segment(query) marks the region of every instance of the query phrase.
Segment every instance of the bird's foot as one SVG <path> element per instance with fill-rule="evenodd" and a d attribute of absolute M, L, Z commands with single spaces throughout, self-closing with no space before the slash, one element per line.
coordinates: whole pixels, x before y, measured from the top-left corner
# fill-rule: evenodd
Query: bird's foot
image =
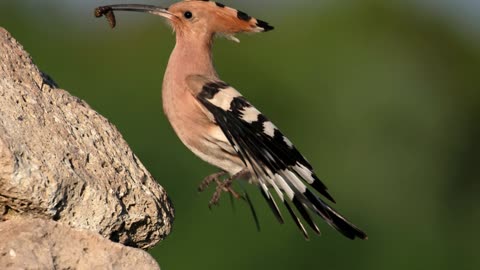
<path fill-rule="evenodd" d="M 198 189 L 200 191 L 204 191 L 212 182 L 216 182 L 217 186 L 215 191 L 209 203 L 209 209 L 214 205 L 218 205 L 221 195 L 224 192 L 230 193 L 234 198 L 239 199 L 243 198 L 243 196 L 236 192 L 232 187 L 233 181 L 240 178 L 244 178 L 250 176 L 249 170 L 245 169 L 229 177 L 222 181 L 223 180 L 219 179 L 227 173 L 223 171 L 215 173 L 206 177 L 199 186 Z"/>
<path fill-rule="evenodd" d="M 243 197 L 235 191 L 232 187 L 232 184 L 235 179 L 233 176 L 226 179 L 223 182 L 218 180 L 216 189 L 209 202 L 209 208 L 210 208 L 214 205 L 218 205 L 222 192 L 226 192 L 231 194 L 234 198 L 239 199 Z"/>
<path fill-rule="evenodd" d="M 222 181 L 219 179 L 227 173 L 225 171 L 222 171 L 215 173 L 208 176 L 203 179 L 205 180 L 202 181 L 198 187 L 198 190 L 199 192 L 203 192 L 212 182 L 217 182 L 217 184 Z"/>

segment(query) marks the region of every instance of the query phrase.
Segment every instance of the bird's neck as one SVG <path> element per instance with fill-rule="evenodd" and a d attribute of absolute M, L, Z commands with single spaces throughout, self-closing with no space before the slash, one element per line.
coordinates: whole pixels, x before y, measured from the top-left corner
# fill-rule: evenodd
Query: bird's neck
<path fill-rule="evenodd" d="M 198 122 L 198 119 L 193 119 L 195 115 L 202 115 L 201 112 L 195 112 L 190 110 L 197 109 L 196 102 L 188 87 L 186 79 L 190 75 L 201 75 L 216 78 L 218 78 L 212 62 L 211 43 L 211 39 L 206 39 L 202 42 L 201 40 L 191 40 L 177 36 L 177 41 L 174 49 L 170 57 L 164 77 L 162 92 L 162 98 L 163 108 L 165 113 L 174 127 L 177 133 L 181 133 L 183 129 L 179 125 L 178 123 L 190 123 L 186 120 L 190 119 L 192 123 Z M 177 123 L 177 127 L 173 123 L 173 122 Z"/>
<path fill-rule="evenodd" d="M 212 39 L 210 38 L 195 39 L 179 35 L 177 35 L 176 44 L 169 60 L 164 80 L 170 80 L 174 81 L 183 80 L 188 76 L 194 74 L 212 77 L 216 77 L 216 72 L 214 68 L 211 49 L 212 49 Z"/>

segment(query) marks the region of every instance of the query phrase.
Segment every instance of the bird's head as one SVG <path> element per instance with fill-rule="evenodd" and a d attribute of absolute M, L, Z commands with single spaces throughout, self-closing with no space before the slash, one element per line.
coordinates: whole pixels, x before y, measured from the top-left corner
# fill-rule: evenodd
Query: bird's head
<path fill-rule="evenodd" d="M 234 40 L 237 40 L 232 36 L 237 33 L 262 32 L 268 31 L 274 29 L 269 24 L 261 20 L 254 18 L 243 12 L 213 1 L 193 0 L 186 0 L 173 4 L 167 8 L 149 5 L 129 4 L 122 4 L 98 7 L 94 14 L 98 17 L 105 15 L 109 18 L 112 28 L 115 24 L 113 12 L 118 10 L 129 11 L 136 11 L 149 13 L 161 16 L 167 19 L 172 26 L 177 35 L 195 38 L 204 37 L 212 37 L 216 34 L 224 35 Z"/>

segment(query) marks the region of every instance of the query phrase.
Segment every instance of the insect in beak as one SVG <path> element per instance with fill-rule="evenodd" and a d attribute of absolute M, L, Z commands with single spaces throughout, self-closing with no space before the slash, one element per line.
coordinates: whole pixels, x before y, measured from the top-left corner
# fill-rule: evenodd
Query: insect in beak
<path fill-rule="evenodd" d="M 115 16 L 113 11 L 128 11 L 143 12 L 152 14 L 164 17 L 170 20 L 177 16 L 171 13 L 165 8 L 160 7 L 151 5 L 133 4 L 118 4 L 114 5 L 102 6 L 96 8 L 94 13 L 96 17 L 106 16 L 111 28 L 114 28 L 116 24 Z"/>

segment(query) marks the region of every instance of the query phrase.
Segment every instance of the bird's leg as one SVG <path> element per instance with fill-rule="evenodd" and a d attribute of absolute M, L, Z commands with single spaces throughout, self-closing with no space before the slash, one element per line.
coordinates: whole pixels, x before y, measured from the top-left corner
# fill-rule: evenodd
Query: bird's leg
<path fill-rule="evenodd" d="M 243 198 L 243 196 L 239 194 L 235 191 L 233 189 L 231 186 L 234 180 L 242 178 L 247 178 L 251 175 L 250 174 L 249 170 L 246 168 L 239 172 L 229 177 L 222 182 L 221 183 L 218 179 L 217 183 L 217 187 L 209 203 L 209 205 L 210 209 L 212 205 L 217 205 L 219 200 L 222 193 L 223 192 L 227 192 L 231 194 L 237 199 Z"/>
<path fill-rule="evenodd" d="M 222 171 L 215 173 L 208 176 L 204 178 L 204 179 L 200 184 L 198 187 L 198 191 L 201 192 L 203 192 L 213 181 L 217 182 L 217 185 L 221 184 L 220 177 L 224 176 L 226 173 L 225 171 Z"/>

